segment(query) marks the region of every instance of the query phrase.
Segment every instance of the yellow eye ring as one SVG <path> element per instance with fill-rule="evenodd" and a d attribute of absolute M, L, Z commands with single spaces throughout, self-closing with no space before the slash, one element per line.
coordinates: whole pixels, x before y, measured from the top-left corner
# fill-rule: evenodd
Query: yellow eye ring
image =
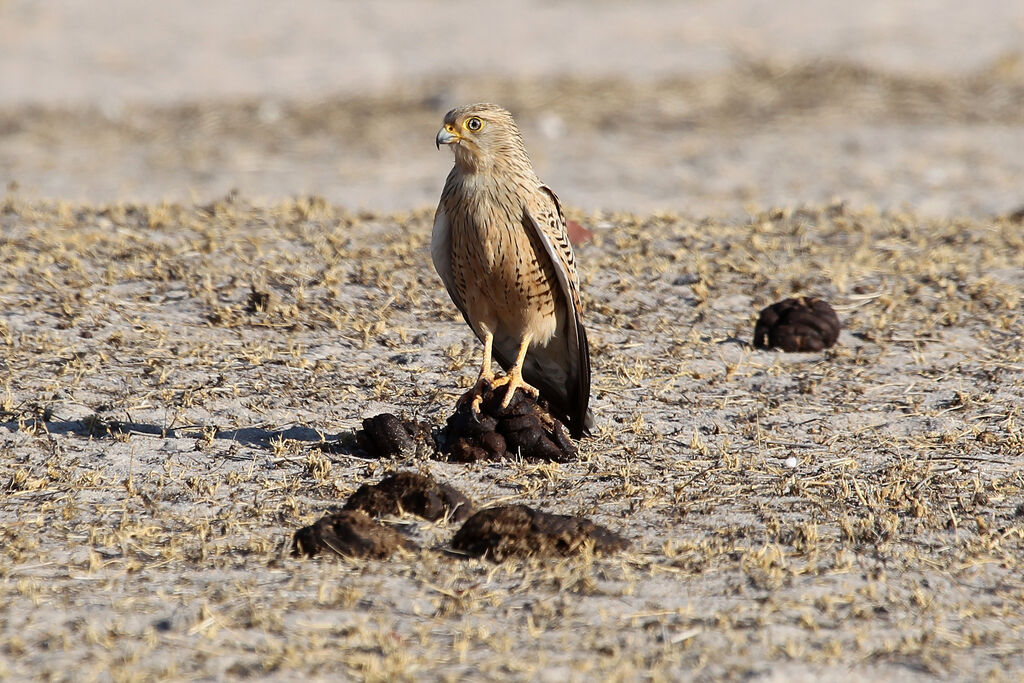
<path fill-rule="evenodd" d="M 478 117 L 473 116 L 475 117 L 471 117 L 465 121 L 464 126 L 469 130 L 475 132 L 481 130 L 483 126 L 482 120 Z"/>

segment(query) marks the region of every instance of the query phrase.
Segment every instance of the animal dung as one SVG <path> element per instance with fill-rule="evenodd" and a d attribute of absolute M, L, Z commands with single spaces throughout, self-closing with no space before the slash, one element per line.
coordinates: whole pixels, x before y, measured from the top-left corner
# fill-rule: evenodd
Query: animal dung
<path fill-rule="evenodd" d="M 294 534 L 292 555 L 304 555 L 312 557 L 322 552 L 354 558 L 385 559 L 391 556 L 397 549 L 414 549 L 416 546 L 399 532 L 370 518 L 366 513 L 360 510 L 345 510 L 326 515 L 312 525 L 300 529 Z"/>
<path fill-rule="evenodd" d="M 362 420 L 362 429 L 356 432 L 356 440 L 359 447 L 372 458 L 384 458 L 400 456 L 409 456 L 415 453 L 416 446 L 415 441 L 418 436 L 428 437 L 430 432 L 429 426 L 419 423 L 401 419 L 390 413 L 384 413 Z"/>
<path fill-rule="evenodd" d="M 628 540 L 604 527 L 584 518 L 546 513 L 523 505 L 505 505 L 484 509 L 470 517 L 452 539 L 452 548 L 472 556 L 483 557 L 499 562 L 510 557 L 555 556 L 571 556 L 590 546 L 596 553 L 612 553 L 626 549 L 630 545 Z"/>
<path fill-rule="evenodd" d="M 822 299 L 812 297 L 786 298 L 771 305 L 762 310 L 755 326 L 753 342 L 755 347 L 764 349 L 779 348 L 786 352 L 805 352 L 820 351 L 834 345 L 838 338 L 841 324 L 835 312 L 829 304 Z"/>
<path fill-rule="evenodd" d="M 501 406 L 506 393 L 501 388 L 484 392 L 478 414 L 472 408 L 473 391 L 466 393 L 458 402 L 455 413 L 449 419 L 439 438 L 442 451 L 447 454 L 449 461 L 472 462 L 503 459 L 518 456 L 528 460 L 563 462 L 575 459 L 579 455 L 576 447 L 568 437 L 561 422 L 551 416 L 543 405 L 527 392 L 519 389 L 506 409 Z"/>
<path fill-rule="evenodd" d="M 434 522 L 446 517 L 458 522 L 465 521 L 475 510 L 472 501 L 452 486 L 438 482 L 430 477 L 412 472 L 400 472 L 388 476 L 376 484 L 363 484 L 347 501 L 344 510 L 361 510 L 374 517 L 400 514 L 404 512 L 416 515 Z"/>
<path fill-rule="evenodd" d="M 626 549 L 630 544 L 627 539 L 585 518 L 547 513 L 522 505 L 506 505 L 491 507 L 477 512 L 472 502 L 455 488 L 418 473 L 400 472 L 387 476 L 378 483 L 363 485 L 347 499 L 343 510 L 334 512 L 294 533 L 292 555 L 312 557 L 322 553 L 355 558 L 386 559 L 399 549 L 416 549 L 417 545 L 395 529 L 372 518 L 409 512 L 434 522 L 445 517 L 463 523 L 452 539 L 451 548 L 468 556 L 483 557 L 499 563 L 510 557 L 568 557 L 589 548 L 596 553 L 608 554 Z"/>

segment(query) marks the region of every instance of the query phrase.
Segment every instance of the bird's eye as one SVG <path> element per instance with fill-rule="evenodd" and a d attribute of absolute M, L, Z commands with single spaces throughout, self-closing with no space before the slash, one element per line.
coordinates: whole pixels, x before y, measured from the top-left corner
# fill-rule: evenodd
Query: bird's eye
<path fill-rule="evenodd" d="M 482 127 L 482 122 L 480 118 L 476 117 L 471 117 L 466 121 L 465 126 L 471 131 L 479 131 Z"/>

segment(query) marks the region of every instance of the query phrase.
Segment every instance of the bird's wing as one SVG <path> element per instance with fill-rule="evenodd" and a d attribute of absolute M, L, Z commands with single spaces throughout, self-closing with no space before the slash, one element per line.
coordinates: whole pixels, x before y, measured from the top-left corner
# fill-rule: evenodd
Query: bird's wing
<path fill-rule="evenodd" d="M 452 300 L 468 323 L 473 327 L 467 315 L 465 305 L 458 293 L 455 285 L 452 267 L 451 224 L 446 214 L 442 203 L 436 211 L 431 240 L 431 257 L 435 269 L 441 278 Z"/>
<path fill-rule="evenodd" d="M 576 437 L 589 433 L 593 421 L 589 409 L 591 372 L 588 340 L 582 321 L 578 278 L 573 251 L 566 231 L 564 218 L 556 195 L 547 186 L 540 186 L 542 200 L 524 209 L 523 226 L 543 247 L 544 253 L 551 262 L 564 303 L 563 322 L 553 339 L 544 347 L 534 347 L 527 356 L 523 370 L 526 381 L 540 390 L 555 411 L 565 414 L 570 432 Z"/>

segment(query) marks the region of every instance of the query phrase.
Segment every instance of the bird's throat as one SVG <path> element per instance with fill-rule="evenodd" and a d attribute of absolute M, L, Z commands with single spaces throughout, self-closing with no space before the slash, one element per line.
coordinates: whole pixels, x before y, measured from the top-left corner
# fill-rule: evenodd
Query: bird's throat
<path fill-rule="evenodd" d="M 459 168 L 460 172 L 466 175 L 474 174 L 486 170 L 486 161 L 477 150 L 464 143 L 459 143 L 453 147 L 456 166 Z"/>

